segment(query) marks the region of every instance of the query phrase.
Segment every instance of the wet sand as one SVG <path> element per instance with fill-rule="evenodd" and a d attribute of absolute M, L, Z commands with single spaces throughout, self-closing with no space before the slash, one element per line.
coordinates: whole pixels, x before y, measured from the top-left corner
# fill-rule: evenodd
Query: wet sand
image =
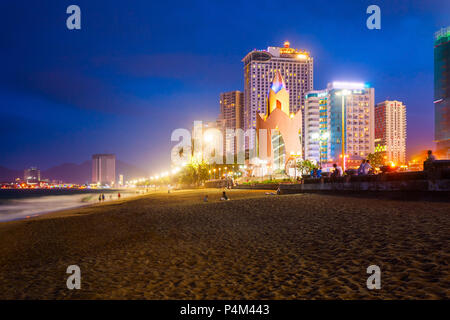
<path fill-rule="evenodd" d="M 227 191 L 232 201 L 219 201 L 221 190 L 195 190 L 151 194 L 137 198 L 50 214 L 35 219 L 0 223 L 0 299 L 381 299 L 450 299 L 450 202 L 410 202 L 311 194 L 277 196 L 265 195 L 265 191 L 251 191 L 239 190 Z M 66 268 L 70 265 L 80 265 L 82 278 L 81 290 L 68 290 L 66 286 Z M 367 290 L 366 283 L 368 276 L 366 270 L 369 265 L 378 265 L 381 269 L 381 290 Z M 209 203 L 202 202 L 204 194 L 209 194 Z"/>

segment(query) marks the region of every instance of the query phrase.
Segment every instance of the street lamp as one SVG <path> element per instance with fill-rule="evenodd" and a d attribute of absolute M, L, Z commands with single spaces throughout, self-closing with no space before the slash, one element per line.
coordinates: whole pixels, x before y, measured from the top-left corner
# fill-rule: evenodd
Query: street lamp
<path fill-rule="evenodd" d="M 342 165 L 343 171 L 344 173 L 345 163 L 345 130 L 344 132 L 345 124 L 345 96 L 350 95 L 352 91 L 346 90 L 342 90 L 338 92 L 337 91 L 336 95 L 341 96 L 341 116 L 342 120 L 341 125 L 341 149 Z"/>
<path fill-rule="evenodd" d="M 342 169 L 344 174 L 346 168 L 345 166 L 346 162 L 346 158 L 347 158 L 350 156 L 346 154 L 342 155 L 344 156 L 340 155 L 340 158 L 343 158 L 343 164 Z"/>

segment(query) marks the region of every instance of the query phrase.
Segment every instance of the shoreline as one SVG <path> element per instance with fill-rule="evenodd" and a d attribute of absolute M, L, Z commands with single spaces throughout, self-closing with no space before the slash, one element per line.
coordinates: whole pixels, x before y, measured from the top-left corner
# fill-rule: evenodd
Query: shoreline
<path fill-rule="evenodd" d="M 296 299 L 450 299 L 450 244 L 447 239 L 450 232 L 450 204 L 437 202 L 407 202 L 394 200 L 362 199 L 315 194 L 265 195 L 266 191 L 226 190 L 232 201 L 220 201 L 221 188 L 170 192 L 162 192 L 144 195 L 140 197 L 58 212 L 31 219 L 0 224 L 0 274 L 0 299 L 151 299 L 155 300 L 176 299 Z M 382 290 L 370 290 L 366 289 L 367 267 L 375 264 L 381 267 Z M 79 265 L 82 275 L 81 290 L 67 290 L 66 285 L 68 265 Z M 202 202 L 205 194 L 209 196 L 209 202 Z"/>
<path fill-rule="evenodd" d="M 140 196 L 144 195 L 140 193 L 132 194 L 136 191 L 118 190 L 112 190 L 107 193 L 103 191 L 93 192 L 83 192 L 67 194 L 66 193 L 60 194 L 46 194 L 38 196 L 31 196 L 27 198 L 21 197 L 7 199 L 6 201 L 17 201 L 24 200 L 41 199 L 47 197 L 71 196 L 84 195 L 91 194 L 95 196 L 95 200 L 88 202 L 84 202 L 83 200 L 77 204 L 68 207 L 39 211 L 31 213 L 28 215 L 16 217 L 9 219 L 0 221 L 0 224 L 14 221 L 27 220 L 33 219 L 52 214 L 58 215 L 59 214 L 64 214 L 64 211 L 69 211 L 83 208 L 96 206 L 114 202 L 134 199 Z M 107 198 L 109 194 L 114 194 L 119 191 L 122 195 L 122 199 L 117 199 L 111 200 Z M 96 200 L 98 195 L 102 194 L 103 192 L 106 196 L 105 201 L 99 202 Z M 149 194 L 153 191 L 145 193 Z M 1 203 L 0 206 L 1 209 Z"/>

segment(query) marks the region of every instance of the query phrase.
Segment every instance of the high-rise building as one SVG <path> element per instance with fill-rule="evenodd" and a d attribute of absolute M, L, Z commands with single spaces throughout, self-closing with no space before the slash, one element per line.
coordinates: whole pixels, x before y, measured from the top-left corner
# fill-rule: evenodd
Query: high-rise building
<path fill-rule="evenodd" d="M 435 138 L 438 153 L 450 158 L 450 26 L 442 29 L 435 34 L 434 51 L 434 95 L 435 117 Z"/>
<path fill-rule="evenodd" d="M 244 121 L 243 116 L 244 100 L 244 96 L 243 92 L 237 91 L 231 91 L 231 92 L 220 93 L 220 117 L 219 115 L 220 126 L 223 134 L 223 138 L 224 154 L 230 153 L 237 156 L 238 149 L 237 142 L 235 134 L 237 129 L 243 129 Z"/>
<path fill-rule="evenodd" d="M 309 160 L 313 160 L 318 163 L 320 160 L 319 140 L 320 134 L 320 122 L 322 118 L 320 116 L 320 102 L 323 95 L 323 91 L 311 91 L 306 94 L 305 99 L 305 118 L 304 122 L 305 126 L 305 159 Z M 325 121 L 326 119 L 326 113 L 325 115 Z"/>
<path fill-rule="evenodd" d="M 113 186 L 115 183 L 116 175 L 115 170 L 115 166 L 116 158 L 114 154 L 96 154 L 92 156 L 92 183 L 96 184 Z"/>
<path fill-rule="evenodd" d="M 28 183 L 37 183 L 42 180 L 41 179 L 40 175 L 40 171 L 38 168 L 34 167 L 30 167 L 29 169 L 24 170 L 24 181 L 26 181 Z"/>
<path fill-rule="evenodd" d="M 307 51 L 295 49 L 290 47 L 290 43 L 286 41 L 283 47 L 270 47 L 266 50 L 254 50 L 248 53 L 242 61 L 244 64 L 244 130 L 255 129 L 257 116 L 258 113 L 266 113 L 268 104 L 268 94 L 271 84 L 276 72 L 279 71 L 284 79 L 289 96 L 289 105 L 290 113 L 297 113 L 298 110 L 302 110 L 302 117 L 304 112 L 305 93 L 313 89 L 313 59 Z M 256 135 L 252 133 L 246 137 L 245 145 L 246 149 L 255 149 Z M 302 124 L 302 132 L 304 132 L 304 124 Z"/>
<path fill-rule="evenodd" d="M 383 153 L 386 162 L 391 162 L 395 164 L 406 164 L 406 107 L 401 101 L 385 101 L 375 105 L 375 150 Z"/>
<path fill-rule="evenodd" d="M 306 105 L 306 110 L 311 110 L 311 113 L 316 113 L 318 108 L 319 114 L 319 125 L 315 124 L 306 127 L 305 138 L 305 145 L 309 146 L 305 155 L 306 159 L 317 160 L 317 152 L 310 149 L 310 146 L 319 144 L 319 163 L 324 164 L 334 162 L 344 164 L 347 168 L 357 166 L 361 160 L 374 151 L 374 89 L 368 87 L 363 83 L 341 82 L 328 83 L 327 89 L 308 93 L 305 97 L 307 98 Z M 310 118 L 316 120 L 317 116 L 312 114 Z M 317 93 L 317 98 L 313 96 Z M 310 120 L 305 121 L 310 124 Z"/>

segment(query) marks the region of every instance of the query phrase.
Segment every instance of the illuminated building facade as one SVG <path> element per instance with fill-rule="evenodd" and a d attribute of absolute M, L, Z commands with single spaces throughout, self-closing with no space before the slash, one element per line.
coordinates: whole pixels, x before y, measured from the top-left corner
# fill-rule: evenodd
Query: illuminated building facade
<path fill-rule="evenodd" d="M 345 157 L 345 167 L 350 168 L 358 165 L 361 159 L 366 158 L 368 154 L 374 152 L 374 89 L 367 87 L 364 83 L 342 82 L 328 83 L 327 89 L 319 91 L 314 91 L 305 95 L 306 101 L 306 110 L 310 110 L 313 115 L 305 122 L 314 124 L 306 127 L 305 138 L 305 145 L 309 146 L 305 158 L 317 161 L 317 152 L 315 146 L 319 146 L 319 157 L 318 161 L 320 164 L 335 163 L 344 164 L 343 158 Z M 317 124 L 317 109 L 319 114 L 319 124 Z"/>
<path fill-rule="evenodd" d="M 39 169 L 35 167 L 31 167 L 31 168 L 24 170 L 24 181 L 31 184 L 37 183 L 40 181 L 41 181 L 40 171 Z"/>
<path fill-rule="evenodd" d="M 221 128 L 223 135 L 223 149 L 225 154 L 230 153 L 233 155 L 236 155 L 238 151 L 237 143 L 235 133 L 235 129 L 243 129 L 244 123 L 243 115 L 244 103 L 244 93 L 239 91 L 230 91 L 232 92 L 220 93 L 220 114 L 219 119 Z"/>
<path fill-rule="evenodd" d="M 438 152 L 448 158 L 450 157 L 450 26 L 442 29 L 435 34 L 434 51 L 434 96 L 435 118 L 435 138 L 437 150 Z"/>
<path fill-rule="evenodd" d="M 92 156 L 92 183 L 95 184 L 106 185 L 113 186 L 115 183 L 115 179 L 116 175 L 115 170 L 116 158 L 114 154 L 96 154 Z"/>
<path fill-rule="evenodd" d="M 326 112 L 321 114 L 321 103 L 323 104 L 322 100 L 326 98 L 326 91 L 311 91 L 306 94 L 305 99 L 305 110 L 304 114 L 305 118 L 304 120 L 305 134 L 304 133 L 305 141 L 305 146 L 304 151 L 305 155 L 305 159 L 315 161 L 313 162 L 320 163 L 320 138 L 321 128 L 323 128 L 325 132 L 326 127 Z M 320 124 L 323 119 L 325 122 L 325 128 Z"/>
<path fill-rule="evenodd" d="M 406 107 L 401 101 L 385 101 L 375 105 L 375 151 L 382 152 L 387 162 L 391 162 L 395 164 L 406 164 Z"/>
<path fill-rule="evenodd" d="M 290 47 L 290 43 L 286 41 L 283 47 L 270 47 L 266 50 L 254 50 L 247 54 L 242 61 L 244 64 L 244 130 L 256 129 L 257 114 L 267 112 L 268 98 L 267 94 L 271 85 L 271 81 L 274 77 L 276 72 L 280 72 L 285 81 L 286 88 L 289 92 L 289 113 L 296 113 L 300 110 L 304 111 L 305 93 L 313 89 L 313 59 L 308 52 L 296 49 Z M 246 138 L 245 145 L 246 149 L 253 149 L 255 146 L 255 134 L 250 133 Z"/>
<path fill-rule="evenodd" d="M 285 83 L 280 71 L 277 71 L 269 90 L 266 112 L 257 114 L 256 126 L 258 146 L 258 160 L 267 170 L 262 172 L 262 175 L 287 169 L 286 164 L 291 160 L 295 163 L 296 159 L 302 157 L 302 150 L 300 137 L 301 135 L 302 113 L 300 109 L 295 113 L 290 113 L 289 94 Z"/>

